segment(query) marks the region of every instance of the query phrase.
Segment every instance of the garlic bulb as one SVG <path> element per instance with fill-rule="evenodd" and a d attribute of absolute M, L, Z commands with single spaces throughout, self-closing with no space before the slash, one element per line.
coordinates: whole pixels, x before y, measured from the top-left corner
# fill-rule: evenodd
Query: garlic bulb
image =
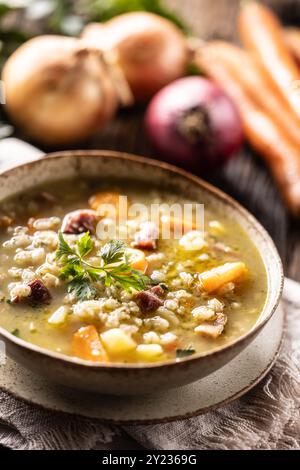
<path fill-rule="evenodd" d="M 19 126 L 26 135 L 39 142 L 49 145 L 65 145 L 72 144 L 87 137 L 106 123 L 112 116 L 116 110 L 118 102 L 117 96 L 98 50 L 89 50 L 83 42 L 74 38 L 50 35 L 46 35 L 33 38 L 21 46 L 10 56 L 3 69 L 2 78 L 4 82 L 6 94 L 6 108 L 14 123 Z"/>

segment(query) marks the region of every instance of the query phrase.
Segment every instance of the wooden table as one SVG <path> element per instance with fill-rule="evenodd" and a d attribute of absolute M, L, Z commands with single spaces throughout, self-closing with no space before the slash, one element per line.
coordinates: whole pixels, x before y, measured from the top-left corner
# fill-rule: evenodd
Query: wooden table
<path fill-rule="evenodd" d="M 277 189 L 266 167 L 259 157 L 255 155 L 250 148 L 245 147 L 239 154 L 220 174 L 208 176 L 208 180 L 234 197 L 252 212 L 262 223 L 274 239 L 284 263 L 286 275 L 300 281 L 300 225 L 296 222 L 291 220 L 284 207 Z M 203 38 L 225 38 L 231 40 L 238 41 L 235 24 L 240 0 L 167 0 L 168 4 L 182 15 L 190 26 L 195 34 Z M 135 109 L 121 112 L 102 134 L 93 138 L 89 143 L 90 148 L 121 150 L 155 158 L 155 154 L 148 144 L 143 134 L 143 109 Z M 264 2 L 276 8 L 286 23 L 300 23 L 300 0 L 270 0 Z"/>

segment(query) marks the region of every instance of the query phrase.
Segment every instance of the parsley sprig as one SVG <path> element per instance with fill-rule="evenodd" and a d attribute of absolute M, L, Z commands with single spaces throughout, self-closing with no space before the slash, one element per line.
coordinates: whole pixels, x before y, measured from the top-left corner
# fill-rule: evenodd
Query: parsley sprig
<path fill-rule="evenodd" d="M 68 281 L 68 292 L 73 294 L 80 300 L 94 299 L 97 295 L 97 288 L 95 284 L 100 281 L 107 287 L 117 284 L 126 291 L 134 290 L 142 290 L 146 288 L 150 280 L 140 271 L 134 269 L 130 266 L 126 250 L 126 245 L 122 242 L 113 240 L 105 244 L 96 255 L 99 257 L 99 266 L 95 266 L 88 262 L 87 256 L 94 250 L 94 242 L 87 231 L 76 243 L 73 249 L 68 243 L 60 231 L 58 235 L 59 243 L 56 253 L 56 260 L 61 264 L 60 277 Z"/>

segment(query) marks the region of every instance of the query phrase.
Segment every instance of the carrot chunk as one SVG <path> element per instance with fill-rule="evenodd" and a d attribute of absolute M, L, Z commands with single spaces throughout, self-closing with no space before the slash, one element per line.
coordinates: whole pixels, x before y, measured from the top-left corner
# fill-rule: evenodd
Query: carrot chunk
<path fill-rule="evenodd" d="M 100 340 L 99 335 L 96 329 L 93 325 L 91 325 L 84 327 L 80 328 L 73 336 L 72 343 L 72 351 L 74 356 L 87 360 L 97 362 L 107 362 L 108 358 L 106 353 L 102 345 Z"/>
<path fill-rule="evenodd" d="M 148 264 L 146 257 L 144 252 L 138 249 L 130 248 L 126 248 L 126 253 L 128 257 L 128 262 L 131 268 L 137 270 L 144 272 L 147 270 Z"/>
<path fill-rule="evenodd" d="M 88 202 L 91 209 L 95 210 L 96 212 L 100 210 L 102 205 L 111 205 L 115 210 L 115 214 L 117 217 L 119 212 L 120 194 L 117 192 L 101 191 L 103 192 L 96 193 L 95 195 L 91 196 Z M 110 215 L 112 214 L 108 214 L 106 215 Z"/>

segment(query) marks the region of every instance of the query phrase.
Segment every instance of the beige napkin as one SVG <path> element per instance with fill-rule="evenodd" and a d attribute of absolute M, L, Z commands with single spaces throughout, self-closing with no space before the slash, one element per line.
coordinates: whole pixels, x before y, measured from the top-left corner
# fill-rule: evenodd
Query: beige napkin
<path fill-rule="evenodd" d="M 300 284 L 286 279 L 284 294 L 284 303 L 287 316 L 286 337 L 281 354 L 272 370 L 262 382 L 246 395 L 231 404 L 209 413 L 187 420 L 158 425 L 117 427 L 105 425 L 98 421 L 56 412 L 50 412 L 27 404 L 0 390 L 0 444 L 15 449 L 133 449 L 141 448 L 160 449 L 294 449 L 300 448 Z M 0 172 L 8 168 L 43 156 L 42 152 L 16 139 L 5 139 L 0 142 Z"/>
<path fill-rule="evenodd" d="M 285 341 L 279 358 L 271 371 L 263 381 L 251 391 L 231 404 L 195 418 L 159 425 L 109 426 L 98 421 L 56 412 L 50 412 L 31 406 L 3 391 L 0 391 L 0 443 L 14 449 L 120 449 L 124 450 L 141 448 L 170 450 L 179 449 L 298 449 L 300 445 L 300 284 L 286 279 L 284 294 L 284 305 L 287 316 Z"/>

